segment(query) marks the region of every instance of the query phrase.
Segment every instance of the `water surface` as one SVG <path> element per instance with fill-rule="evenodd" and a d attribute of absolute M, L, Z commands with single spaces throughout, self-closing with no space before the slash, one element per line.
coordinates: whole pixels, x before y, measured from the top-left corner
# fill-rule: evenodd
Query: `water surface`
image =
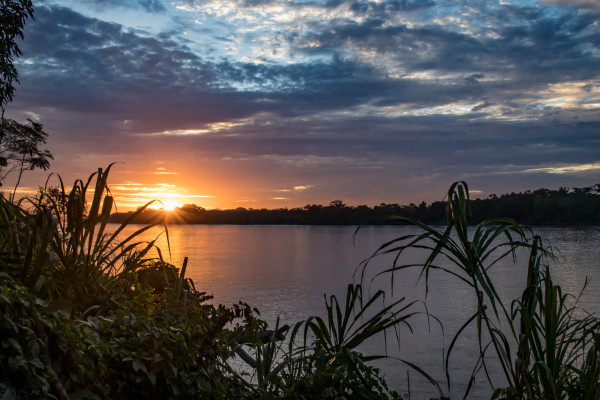
<path fill-rule="evenodd" d="M 190 257 L 186 276 L 193 279 L 197 289 L 215 295 L 215 302 L 231 305 L 241 300 L 260 310 L 263 318 L 273 325 L 278 315 L 283 323 L 292 324 L 313 315 L 325 315 L 324 294 L 338 296 L 343 302 L 347 284 L 361 280 L 354 273 L 361 262 L 370 256 L 384 242 L 400 236 L 419 232 L 414 227 L 388 227 L 376 226 L 361 228 L 354 246 L 351 240 L 356 227 L 344 226 L 247 226 L 225 225 L 175 225 L 169 227 L 172 263 L 180 267 L 185 256 Z M 451 389 L 447 387 L 442 361 L 453 335 L 476 310 L 475 296 L 471 288 L 452 276 L 437 271 L 431 275 L 427 297 L 423 278 L 417 285 L 420 270 L 415 269 L 394 275 L 393 295 L 389 273 L 372 280 L 374 274 L 392 266 L 393 256 L 384 256 L 372 260 L 366 270 L 365 287 L 372 293 L 379 289 L 386 290 L 386 303 L 406 297 L 406 301 L 420 300 L 413 307 L 415 311 L 424 311 L 425 307 L 442 322 L 444 331 L 432 318 L 428 320 L 424 314 L 411 318 L 413 333 L 405 326 L 400 329 L 400 347 L 388 336 L 387 354 L 415 363 L 434 377 L 452 398 L 462 398 L 470 375 L 478 356 L 475 326 L 468 328 L 457 342 L 450 358 L 451 370 Z M 579 292 L 587 277 L 594 277 L 582 299 L 582 305 L 590 312 L 600 312 L 600 265 L 600 228 L 592 227 L 574 228 L 540 228 L 534 231 L 562 252 L 560 261 L 552 264 L 552 273 L 564 291 Z M 527 257 L 523 252 L 515 265 L 509 259 L 491 269 L 492 280 L 507 305 L 524 290 Z M 390 387 L 402 393 L 407 393 L 406 375 L 407 367 L 395 359 L 378 362 Z M 435 388 L 410 370 L 412 399 L 419 399 L 437 396 Z M 468 398 L 490 398 L 492 390 L 482 371 L 477 375 L 475 387 Z M 385 354 L 384 337 L 375 338 L 360 348 L 365 355 Z M 497 360 L 490 357 L 488 365 L 494 385 L 507 386 Z M 413 251 L 402 256 L 405 264 L 423 262 L 426 254 Z M 142 239 L 151 240 L 161 234 L 162 229 L 157 227 L 146 232 Z M 166 237 L 163 233 L 157 243 L 166 252 Z M 127 227 L 126 235 L 142 226 Z M 439 266 L 450 267 L 449 263 L 440 259 Z"/>

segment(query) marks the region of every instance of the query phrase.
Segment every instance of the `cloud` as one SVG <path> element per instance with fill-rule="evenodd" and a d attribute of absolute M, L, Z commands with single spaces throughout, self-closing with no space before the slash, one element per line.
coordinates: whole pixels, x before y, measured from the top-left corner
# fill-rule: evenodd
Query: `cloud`
<path fill-rule="evenodd" d="M 120 7 L 138 9 L 144 10 L 145 12 L 152 13 L 164 13 L 168 11 L 161 0 L 83 0 L 83 3 L 93 4 L 97 9 L 103 9 L 111 7 Z"/>
<path fill-rule="evenodd" d="M 545 0 L 545 1 L 556 4 L 561 6 L 574 7 L 578 7 L 596 9 L 600 8 L 600 3 L 596 0 Z"/>
<path fill-rule="evenodd" d="M 187 129 L 189 130 L 181 130 L 167 131 L 161 132 L 161 134 L 174 135 L 195 135 L 209 132 L 209 130 L 203 129 L 196 130 L 192 129 Z"/>
<path fill-rule="evenodd" d="M 331 1 L 325 3 L 325 5 L 331 4 L 335 4 L 339 7 L 340 5 L 345 3 L 349 4 L 349 9 L 356 15 L 365 15 L 383 17 L 387 15 L 402 12 L 408 12 L 417 11 L 430 8 L 435 6 L 436 2 L 432 0 L 395 0 L 378 2 L 361 0 L 346 2 L 341 1 L 337 2 Z"/>
<path fill-rule="evenodd" d="M 481 2 L 446 7 L 447 2 L 410 1 L 301 3 L 266 1 L 239 3 L 219 2 L 232 11 L 221 16 L 205 11 L 210 2 L 190 4 L 188 20 L 198 19 L 228 40 L 226 46 L 238 46 L 239 54 L 221 47 L 208 51 L 199 36 L 183 40 L 177 32 L 158 33 L 91 18 L 64 6 L 37 6 L 35 20 L 27 23 L 19 66 L 21 85 L 8 112 L 16 118 L 36 114 L 56 143 L 57 160 L 72 160 L 75 153 L 86 166 L 116 157 L 136 165 L 130 171 L 142 171 L 142 163 L 168 163 L 180 173 L 150 170 L 148 176 L 172 174 L 169 178 L 181 179 L 192 174 L 170 162 L 187 163 L 207 175 L 236 171 L 274 180 L 269 187 L 289 187 L 289 182 L 312 182 L 295 188 L 297 198 L 307 195 L 329 197 L 328 190 L 364 196 L 369 187 L 375 195 L 394 188 L 381 177 L 400 176 L 413 185 L 469 179 L 485 192 L 489 186 L 484 177 L 500 177 L 493 182 L 507 186 L 518 181 L 501 175 L 508 171 L 531 177 L 530 171 L 553 165 L 597 165 L 600 85 L 598 12 L 591 9 L 560 8 L 553 6 L 486 5 Z"/>
<path fill-rule="evenodd" d="M 596 170 L 600 170 L 600 163 L 596 163 L 594 164 L 586 164 L 572 165 L 551 167 L 537 168 L 525 170 L 524 172 L 530 173 L 533 172 L 544 172 L 554 174 L 561 174 L 576 173 L 585 171 Z"/>
<path fill-rule="evenodd" d="M 195 194 L 190 194 L 186 193 L 185 189 L 179 188 L 175 185 L 167 184 L 145 184 L 127 181 L 127 182 L 110 185 L 111 193 L 115 198 L 119 207 L 123 206 L 130 207 L 133 205 L 139 205 L 157 199 L 188 198 L 188 199 L 201 198 L 210 198 L 214 196 Z"/>
<path fill-rule="evenodd" d="M 494 105 L 494 103 L 490 103 L 486 101 L 482 102 L 483 103 L 478 104 L 471 109 L 472 112 L 480 111 L 481 110 L 490 107 Z"/>
<path fill-rule="evenodd" d="M 496 36 L 475 36 L 426 25 L 412 29 L 406 24 L 384 25 L 382 20 L 366 19 L 361 23 L 339 20 L 327 25 L 317 25 L 308 33 L 290 39 L 297 45 L 306 41 L 320 41 L 322 49 L 333 52 L 331 57 L 286 64 L 258 64 L 236 61 L 208 61 L 172 37 L 158 38 L 94 19 L 60 7 L 38 7 L 35 21 L 29 26 L 23 47 L 28 61 L 19 67 L 30 85 L 18 95 L 28 96 L 29 105 L 49 105 L 67 111 L 109 115 L 112 120 L 128 121 L 119 125 L 118 131 L 157 132 L 174 135 L 205 134 L 215 131 L 214 124 L 230 123 L 262 113 L 272 113 L 284 117 L 315 114 L 367 105 L 377 107 L 408 106 L 419 109 L 464 101 L 475 103 L 470 109 L 481 110 L 477 104 L 502 104 L 509 109 L 519 108 L 515 102 L 528 92 L 535 92 L 562 80 L 564 76 L 581 81 L 583 89 L 592 88 L 589 80 L 598 78 L 597 53 L 586 50 L 600 39 L 598 29 L 589 30 L 595 19 L 584 13 L 568 15 L 559 20 L 545 13 L 527 14 L 519 22 L 519 28 L 499 26 L 493 29 Z M 360 55 L 367 48 L 379 52 L 386 65 L 376 65 Z M 342 56 L 333 49 L 353 45 L 358 54 Z M 169 108 L 169 116 L 158 121 L 144 117 L 158 114 Z M 464 70 L 481 71 L 476 73 L 451 75 Z"/>
<path fill-rule="evenodd" d="M 318 25 L 304 34 L 291 36 L 289 40 L 297 47 L 299 52 L 310 53 L 340 52 L 350 48 L 365 54 L 376 54 L 385 64 L 384 68 L 391 69 L 408 75 L 430 71 L 434 79 L 437 75 L 458 74 L 464 71 L 477 71 L 465 79 L 466 83 L 483 85 L 477 87 L 461 88 L 464 94 L 482 92 L 490 89 L 495 90 L 518 86 L 523 89 L 558 80 L 567 73 L 570 78 L 590 79 L 598 76 L 592 63 L 598 62 L 598 56 L 589 53 L 589 46 L 595 46 L 600 36 L 594 24 L 598 17 L 595 13 L 574 13 L 556 17 L 553 10 L 543 10 L 536 12 L 507 6 L 500 15 L 488 15 L 486 22 L 492 27 L 481 30 L 474 25 L 466 32 L 452 29 L 452 27 L 429 24 L 413 27 L 406 23 L 389 23 L 383 19 L 365 19 L 360 22 L 340 19 Z M 520 12 L 519 19 L 511 18 L 511 24 L 502 19 Z M 482 83 L 480 79 L 487 77 L 490 83 Z M 319 43 L 318 47 L 306 46 L 310 43 Z M 504 79 L 501 85 L 499 79 Z"/>

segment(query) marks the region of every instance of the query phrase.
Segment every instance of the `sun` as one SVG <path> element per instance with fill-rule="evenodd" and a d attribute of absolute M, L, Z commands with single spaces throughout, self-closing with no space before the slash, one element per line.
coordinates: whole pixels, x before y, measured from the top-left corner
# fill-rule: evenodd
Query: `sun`
<path fill-rule="evenodd" d="M 163 201 L 164 206 L 164 210 L 169 211 L 173 211 L 176 207 L 180 207 L 181 205 L 170 200 L 167 200 Z"/>

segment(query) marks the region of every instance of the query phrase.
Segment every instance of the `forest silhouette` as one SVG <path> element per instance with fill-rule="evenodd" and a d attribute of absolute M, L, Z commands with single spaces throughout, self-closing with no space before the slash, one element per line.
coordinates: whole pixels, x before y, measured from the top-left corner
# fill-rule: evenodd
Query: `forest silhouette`
<path fill-rule="evenodd" d="M 391 215 L 415 219 L 428 224 L 442 224 L 446 222 L 446 201 L 437 201 L 430 204 L 425 203 L 404 205 L 382 203 L 378 206 L 370 207 L 366 205 L 348 206 L 340 200 L 335 200 L 326 205 L 308 204 L 301 208 L 256 209 L 239 207 L 235 209 L 208 209 L 192 204 L 187 204 L 170 211 L 158 209 L 146 209 L 133 219 L 132 223 L 208 224 L 274 224 L 325 225 L 396 224 L 400 223 L 385 217 Z M 600 225 L 600 183 L 593 186 L 578 188 L 568 188 L 562 187 L 557 190 L 544 189 L 499 195 L 493 194 L 483 199 L 473 199 L 471 203 L 472 217 L 469 222 L 476 224 L 494 216 L 501 215 L 521 222 L 528 225 Z M 134 211 L 111 214 L 110 222 L 123 222 L 132 215 Z"/>

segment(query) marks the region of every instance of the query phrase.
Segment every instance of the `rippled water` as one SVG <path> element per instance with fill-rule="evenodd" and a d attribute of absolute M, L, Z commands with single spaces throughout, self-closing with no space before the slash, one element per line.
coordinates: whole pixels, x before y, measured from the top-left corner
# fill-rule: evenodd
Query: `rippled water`
<path fill-rule="evenodd" d="M 419 231 L 411 227 L 367 227 L 361 229 L 353 247 L 351 238 L 356 227 L 340 226 L 292 226 L 178 225 L 169 227 L 172 263 L 180 266 L 185 256 L 189 257 L 187 277 L 194 279 L 197 289 L 213 294 L 216 302 L 230 305 L 241 300 L 259 309 L 264 319 L 273 324 L 279 315 L 282 323 L 292 324 L 313 315 L 325 315 L 324 294 L 336 294 L 342 302 L 348 284 L 361 278 L 352 276 L 361 262 L 388 240 Z M 476 310 L 476 300 L 472 290 L 456 278 L 440 272 L 432 273 L 426 298 L 424 281 L 417 283 L 419 270 L 414 269 L 395 275 L 392 298 L 390 275 L 380 276 L 370 283 L 371 294 L 380 288 L 387 292 L 386 302 L 406 297 L 406 301 L 419 300 L 423 302 L 415 305 L 415 310 L 424 311 L 424 305 L 443 323 L 443 331 L 435 321 L 422 315 L 410 319 L 413 333 L 406 327 L 401 328 L 400 348 L 388 335 L 388 354 L 417 364 L 436 379 L 446 394 L 454 398 L 462 398 L 470 375 L 478 356 L 475 326 L 469 327 L 458 341 L 450 358 L 451 372 L 451 389 L 447 387 L 442 360 L 455 332 Z M 561 261 L 551 264 L 555 280 L 566 292 L 579 292 L 588 276 L 593 278 L 582 298 L 582 304 L 590 312 L 600 312 L 600 228 L 535 228 L 546 241 L 561 251 Z M 524 290 L 527 256 L 522 253 L 516 266 L 508 260 L 490 270 L 495 286 L 507 305 Z M 407 368 L 399 361 L 388 360 L 378 362 L 390 387 L 402 393 L 407 392 Z M 410 371 L 412 399 L 437 397 L 437 390 L 414 372 Z M 468 398 L 490 398 L 492 390 L 482 371 L 477 375 L 476 384 Z M 369 282 L 376 273 L 392 266 L 392 257 L 384 256 L 373 260 L 367 268 L 365 282 Z M 358 349 L 369 355 L 385 353 L 384 340 L 381 335 Z M 488 364 L 494 385 L 507 386 L 498 362 L 490 354 Z M 423 262 L 425 254 L 412 251 L 403 256 L 405 263 Z M 163 230 L 154 227 L 143 235 L 145 240 L 153 239 Z M 166 238 L 164 233 L 157 243 L 166 251 Z M 130 226 L 124 234 L 129 234 L 141 226 Z M 440 266 L 450 266 L 441 261 Z"/>

